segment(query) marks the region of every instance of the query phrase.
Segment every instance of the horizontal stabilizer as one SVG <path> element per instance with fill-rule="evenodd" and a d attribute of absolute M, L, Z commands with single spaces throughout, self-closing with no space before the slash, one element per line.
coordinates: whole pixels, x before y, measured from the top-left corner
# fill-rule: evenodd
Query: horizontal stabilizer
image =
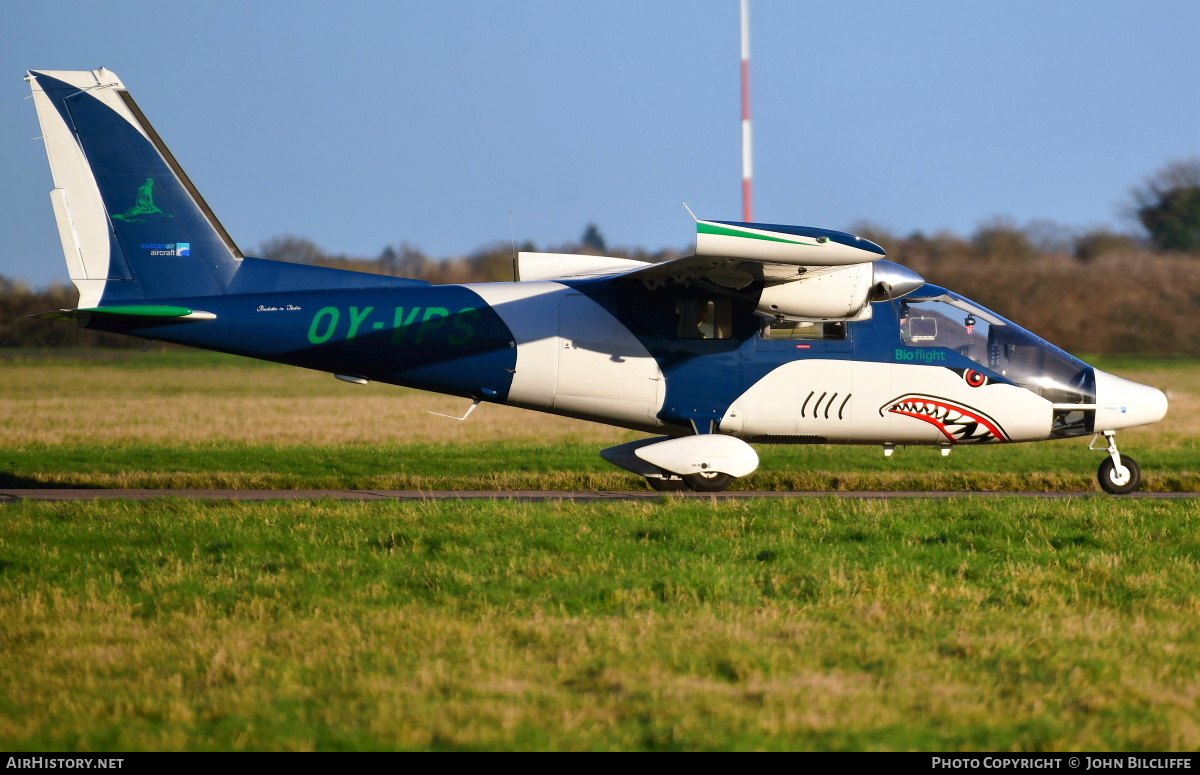
<path fill-rule="evenodd" d="M 177 320 L 212 320 L 217 317 L 214 313 L 176 306 L 158 305 L 124 305 L 104 307 L 69 309 L 64 309 L 36 314 L 29 316 L 42 319 L 75 320 L 82 313 L 94 315 L 108 315 L 135 318 L 153 318 Z"/>

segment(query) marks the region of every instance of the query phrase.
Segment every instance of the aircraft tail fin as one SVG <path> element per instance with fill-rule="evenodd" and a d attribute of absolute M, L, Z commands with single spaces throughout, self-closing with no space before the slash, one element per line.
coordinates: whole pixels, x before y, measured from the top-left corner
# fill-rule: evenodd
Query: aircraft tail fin
<path fill-rule="evenodd" d="M 30 82 L 55 184 L 51 197 L 70 277 L 81 293 L 80 308 L 94 307 L 102 303 L 216 295 L 226 292 L 244 257 L 114 73 L 102 69 L 90 71 L 29 71 L 26 80 Z"/>

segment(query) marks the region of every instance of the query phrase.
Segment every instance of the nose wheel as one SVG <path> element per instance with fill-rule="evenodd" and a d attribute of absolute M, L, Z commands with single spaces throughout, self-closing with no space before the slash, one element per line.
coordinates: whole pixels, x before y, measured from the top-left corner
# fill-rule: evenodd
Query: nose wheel
<path fill-rule="evenodd" d="M 1106 492 L 1116 495 L 1128 494 L 1138 489 L 1142 477 L 1140 467 L 1133 458 L 1120 454 L 1117 448 L 1114 431 L 1104 431 L 1103 435 L 1108 443 L 1104 448 L 1094 446 L 1095 438 L 1089 449 L 1103 449 L 1109 454 L 1099 466 L 1098 473 L 1099 484 Z"/>

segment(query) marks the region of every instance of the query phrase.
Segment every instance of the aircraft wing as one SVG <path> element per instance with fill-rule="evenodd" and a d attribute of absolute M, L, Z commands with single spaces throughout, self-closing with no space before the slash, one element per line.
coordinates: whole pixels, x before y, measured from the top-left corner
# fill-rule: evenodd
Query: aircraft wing
<path fill-rule="evenodd" d="M 867 239 L 843 232 L 817 228 L 782 225 L 699 220 L 697 224 L 697 243 L 696 252 L 697 256 L 729 257 L 764 262 L 806 266 L 842 266 L 874 261 L 887 255 L 884 249 Z"/>
<path fill-rule="evenodd" d="M 821 274 L 842 267 L 805 266 L 727 257 L 689 255 L 678 259 L 645 265 L 620 274 L 619 278 L 639 281 L 652 290 L 671 283 L 686 284 L 703 279 L 728 288 L 739 289 L 757 281 L 771 284 L 789 282 Z"/>
<path fill-rule="evenodd" d="M 922 277 L 902 266 L 882 259 L 886 252 L 872 241 L 842 232 L 814 228 L 729 222 L 697 221 L 697 254 L 670 261 L 637 267 L 616 275 L 614 281 L 639 281 L 652 290 L 674 283 L 685 285 L 701 280 L 736 291 L 761 282 L 756 310 L 765 316 L 803 320 L 861 319 L 871 313 L 867 302 L 897 297 L 911 292 L 925 284 Z"/>
<path fill-rule="evenodd" d="M 766 316 L 797 319 L 846 320 L 870 313 L 867 302 L 906 294 L 924 285 L 924 279 L 907 269 L 882 259 L 886 252 L 872 241 L 847 233 L 815 228 L 735 222 L 697 221 L 696 254 L 656 264 L 609 257 L 522 253 L 519 257 L 521 280 L 577 279 L 607 279 L 614 282 L 639 282 L 652 291 L 672 284 L 689 285 L 699 281 L 738 291 L 759 282 L 757 311 Z"/>
<path fill-rule="evenodd" d="M 521 252 L 518 255 L 519 278 L 526 281 L 585 279 L 620 274 L 631 269 L 648 266 L 648 262 L 622 258 L 586 255 L 553 253 Z"/>
<path fill-rule="evenodd" d="M 869 240 L 844 232 L 808 227 L 701 220 L 697 222 L 696 254 L 671 261 L 647 265 L 622 273 L 620 277 L 639 280 L 652 289 L 673 282 L 685 284 L 700 279 L 706 279 L 719 285 L 737 289 L 755 282 L 764 282 L 771 285 L 818 277 L 853 266 L 869 264 L 883 257 L 886 251 Z"/>

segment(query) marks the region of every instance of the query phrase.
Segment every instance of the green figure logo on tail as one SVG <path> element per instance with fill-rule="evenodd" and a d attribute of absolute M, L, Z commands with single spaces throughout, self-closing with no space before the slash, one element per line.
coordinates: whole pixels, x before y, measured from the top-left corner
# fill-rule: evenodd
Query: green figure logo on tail
<path fill-rule="evenodd" d="M 147 178 L 145 183 L 138 188 L 135 205 L 123 213 L 110 215 L 112 218 L 131 223 L 137 223 L 144 222 L 144 218 L 138 217 L 145 215 L 159 215 L 165 217 L 174 217 L 163 212 L 153 202 L 153 188 L 154 182 L 152 178 Z"/>

